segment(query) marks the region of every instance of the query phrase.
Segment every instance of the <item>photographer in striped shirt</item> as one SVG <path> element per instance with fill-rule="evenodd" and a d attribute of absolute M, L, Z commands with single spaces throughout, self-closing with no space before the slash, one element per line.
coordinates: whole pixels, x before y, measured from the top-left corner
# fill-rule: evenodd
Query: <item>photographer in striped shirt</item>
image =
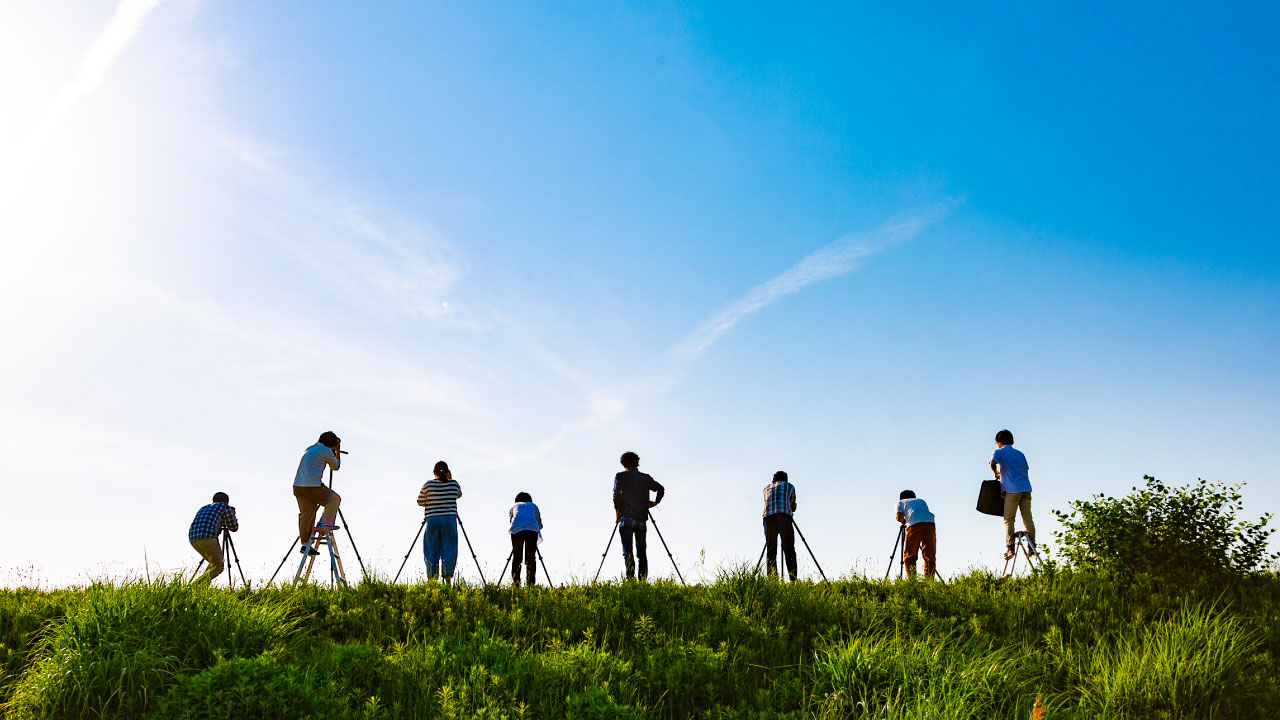
<path fill-rule="evenodd" d="M 424 484 L 417 498 L 417 504 L 425 508 L 426 524 L 423 539 L 423 552 L 429 579 L 435 580 L 441 574 L 445 583 L 450 583 L 454 574 L 458 553 L 457 500 L 463 495 L 460 486 L 453 478 L 446 462 L 440 461 L 433 466 L 434 479 Z"/>
<path fill-rule="evenodd" d="M 224 558 L 218 537 L 224 528 L 233 532 L 238 531 L 238 521 L 234 507 L 229 506 L 229 496 L 223 492 L 216 492 L 212 498 L 212 502 L 199 509 L 189 528 L 189 543 L 208 563 L 208 569 L 194 582 L 209 584 L 224 571 Z"/>

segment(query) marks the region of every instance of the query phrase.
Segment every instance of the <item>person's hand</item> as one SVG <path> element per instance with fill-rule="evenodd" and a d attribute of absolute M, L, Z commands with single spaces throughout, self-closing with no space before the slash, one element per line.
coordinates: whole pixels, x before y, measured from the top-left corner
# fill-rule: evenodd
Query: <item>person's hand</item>
<path fill-rule="evenodd" d="M 649 501 L 648 503 L 648 507 L 651 508 L 655 507 L 658 503 L 654 501 Z"/>
<path fill-rule="evenodd" d="M 620 523 L 621 519 L 620 514 L 620 512 L 616 511 L 615 512 L 615 524 Z"/>

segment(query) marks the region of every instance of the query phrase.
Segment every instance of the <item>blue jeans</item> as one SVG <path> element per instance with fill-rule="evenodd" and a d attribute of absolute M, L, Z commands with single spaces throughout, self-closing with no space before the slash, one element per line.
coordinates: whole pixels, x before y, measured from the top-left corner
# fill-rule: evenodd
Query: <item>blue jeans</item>
<path fill-rule="evenodd" d="M 447 580 L 453 576 L 458 554 L 458 536 L 456 515 L 428 517 L 423 538 L 423 552 L 429 579 L 435 579 L 439 573 Z"/>
<path fill-rule="evenodd" d="M 647 526 L 646 521 L 629 518 L 621 518 L 619 532 L 626 569 L 627 578 L 634 578 L 636 570 L 632 547 L 634 538 L 635 554 L 638 558 L 639 570 L 639 576 L 642 580 L 647 577 Z"/>

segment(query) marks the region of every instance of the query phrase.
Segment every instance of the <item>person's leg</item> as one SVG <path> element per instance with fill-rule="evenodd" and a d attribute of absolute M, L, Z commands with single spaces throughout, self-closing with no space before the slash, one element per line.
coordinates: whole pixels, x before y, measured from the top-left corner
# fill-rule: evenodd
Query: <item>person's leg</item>
<path fill-rule="evenodd" d="M 798 568 L 795 544 L 794 522 L 791 515 L 781 514 L 779 518 L 782 552 L 790 581 L 794 583 L 797 579 Z"/>
<path fill-rule="evenodd" d="M 926 523 L 916 523 L 918 524 L 908 526 L 906 530 L 903 559 L 906 570 L 907 576 L 914 576 L 916 572 L 917 557 L 923 534 L 923 526 Z"/>
<path fill-rule="evenodd" d="M 925 526 L 921 528 L 921 553 L 923 556 L 924 573 L 927 579 L 932 580 L 936 572 L 936 523 L 928 522 L 930 523 L 918 523 L 919 526 Z"/>
<path fill-rule="evenodd" d="M 423 541 L 424 562 L 426 566 L 428 579 L 433 580 L 438 577 L 442 546 L 442 538 L 440 518 L 434 517 L 428 517 L 424 532 Z"/>
<path fill-rule="evenodd" d="M 1018 505 L 1019 493 L 1006 493 L 1004 497 L 1003 517 L 1005 526 L 1005 541 L 1007 550 L 1011 551 L 1014 545 L 1015 523 L 1015 516 Z"/>
<path fill-rule="evenodd" d="M 526 567 L 527 581 L 527 586 L 533 586 L 536 580 L 537 540 L 537 532 L 531 530 L 521 531 L 520 535 L 524 536 L 523 540 L 524 548 L 524 562 Z"/>
<path fill-rule="evenodd" d="M 443 579 L 449 583 L 453 577 L 458 557 L 458 530 L 456 516 L 443 517 L 443 539 L 441 557 Z"/>
<path fill-rule="evenodd" d="M 321 502 L 325 508 L 320 521 L 324 527 L 333 528 L 336 524 L 336 519 L 341 501 L 341 497 L 335 492 L 327 488 L 323 488 L 325 497 Z"/>
<path fill-rule="evenodd" d="M 778 573 L 776 553 L 777 549 L 779 533 L 777 519 L 779 516 L 775 514 L 764 517 L 764 525 L 766 540 L 765 547 L 767 574 L 770 577 L 776 577 Z"/>
<path fill-rule="evenodd" d="M 629 519 L 624 518 L 619 527 L 619 535 L 621 548 L 624 556 L 626 575 L 627 579 L 634 579 L 635 575 L 635 567 L 633 547 L 634 529 L 634 521 Z"/>
<path fill-rule="evenodd" d="M 511 553 L 511 581 L 514 586 L 520 586 L 520 567 L 522 555 L 523 540 L 522 533 L 519 532 L 510 534 L 512 548 Z"/>
<path fill-rule="evenodd" d="M 298 533 L 304 549 L 309 544 L 315 520 L 315 516 L 318 505 L 311 497 L 308 492 L 309 488 L 294 486 L 293 491 L 299 509 L 298 520 Z"/>
<path fill-rule="evenodd" d="M 638 562 L 638 578 L 642 580 L 646 579 L 648 574 L 647 553 L 647 525 L 643 522 L 639 522 L 635 532 L 636 554 Z"/>
<path fill-rule="evenodd" d="M 1029 539 L 1030 539 L 1033 549 L 1035 548 L 1035 527 L 1031 511 L 1031 492 L 1020 493 L 1019 506 L 1021 516 Z"/>
<path fill-rule="evenodd" d="M 224 568 L 223 554 L 217 538 L 202 538 L 190 542 L 192 546 L 208 564 L 207 570 L 200 576 L 193 581 L 199 584 L 207 584 L 222 573 Z"/>

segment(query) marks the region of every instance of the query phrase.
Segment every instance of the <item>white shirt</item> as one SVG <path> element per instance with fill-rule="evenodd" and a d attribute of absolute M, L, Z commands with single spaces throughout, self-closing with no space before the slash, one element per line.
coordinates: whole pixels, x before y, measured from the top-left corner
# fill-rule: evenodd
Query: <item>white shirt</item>
<path fill-rule="evenodd" d="M 324 470 L 326 466 L 335 470 L 340 468 L 340 460 L 331 449 L 318 442 L 307 449 L 302 457 L 295 476 L 294 487 L 314 487 L 323 485 Z"/>

